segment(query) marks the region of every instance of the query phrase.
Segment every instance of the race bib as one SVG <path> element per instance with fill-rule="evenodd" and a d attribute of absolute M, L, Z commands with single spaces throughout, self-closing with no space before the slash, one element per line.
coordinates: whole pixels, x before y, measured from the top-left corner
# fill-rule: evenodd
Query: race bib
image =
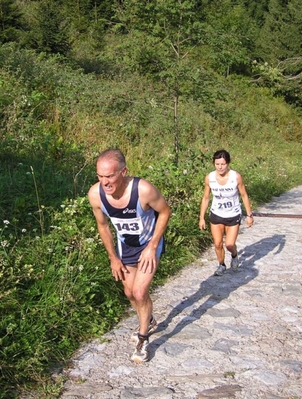
<path fill-rule="evenodd" d="M 234 206 L 234 202 L 233 200 L 229 198 L 225 198 L 224 200 L 218 200 L 217 204 L 217 208 L 220 210 L 231 210 Z"/>
<path fill-rule="evenodd" d="M 117 232 L 121 235 L 127 234 L 138 235 L 142 234 L 143 230 L 143 225 L 142 220 L 141 218 L 121 219 L 113 217 L 112 216 L 111 220 Z"/>

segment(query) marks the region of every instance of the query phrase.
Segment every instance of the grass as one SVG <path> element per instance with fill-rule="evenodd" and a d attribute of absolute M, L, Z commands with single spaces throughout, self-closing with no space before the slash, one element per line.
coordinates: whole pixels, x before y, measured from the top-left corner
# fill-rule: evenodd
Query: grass
<path fill-rule="evenodd" d="M 297 112 L 278 99 L 273 99 L 268 91 L 251 87 L 247 82 L 217 78 L 215 93 L 207 104 L 181 97 L 178 124 L 179 142 L 178 163 L 175 162 L 175 134 L 171 98 L 163 92 L 164 88 L 136 75 L 113 80 L 99 79 L 65 68 L 54 59 L 38 59 L 32 52 L 10 52 L 6 47 L 1 67 L 3 83 L 1 87 L 3 124 L 1 128 L 0 171 L 0 245 L 0 336 L 1 350 L 0 399 L 17 398 L 21 392 L 36 390 L 40 399 L 58 397 L 63 381 L 51 381 L 50 370 L 55 366 L 64 366 L 80 343 L 93 337 L 99 337 L 114 326 L 124 316 L 129 305 L 124 296 L 121 285 L 112 279 L 106 252 L 99 238 L 86 193 L 95 180 L 95 158 L 100 150 L 110 146 L 118 146 L 126 153 L 130 174 L 148 179 L 160 189 L 172 208 L 172 217 L 166 233 L 167 249 L 153 283 L 153 287 L 161 284 L 199 256 L 211 243 L 209 232 L 200 232 L 198 226 L 199 206 L 203 191 L 204 177 L 213 167 L 211 160 L 213 152 L 220 148 L 229 150 L 232 157 L 231 167 L 243 175 L 254 208 L 289 189 L 302 183 L 302 172 L 300 167 L 301 119 Z M 17 59 L 22 59 L 22 74 L 15 64 Z"/>

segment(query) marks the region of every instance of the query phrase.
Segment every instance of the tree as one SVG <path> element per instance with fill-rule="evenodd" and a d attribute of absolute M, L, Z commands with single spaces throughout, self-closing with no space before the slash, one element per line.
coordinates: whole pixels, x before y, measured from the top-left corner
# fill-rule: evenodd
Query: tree
<path fill-rule="evenodd" d="M 31 27 L 27 40 L 31 47 L 36 49 L 41 52 L 57 54 L 67 55 L 70 50 L 71 46 L 68 33 L 68 25 L 67 27 L 68 20 L 66 19 L 55 1 L 42 0 L 37 6 L 35 17 L 36 17 Z"/>
<path fill-rule="evenodd" d="M 129 46 L 123 49 L 123 61 L 127 60 L 129 68 L 135 69 L 155 80 L 162 82 L 167 90 L 167 96 L 174 98 L 172 107 L 174 118 L 174 140 L 175 162 L 178 163 L 179 139 L 178 109 L 180 96 L 192 95 L 197 83 L 196 78 L 202 81 L 202 67 L 196 62 L 196 67 L 192 68 L 192 63 L 187 61 L 192 57 L 196 57 L 196 48 L 202 43 L 203 37 L 203 19 L 204 21 L 202 2 L 194 0 L 162 0 L 152 1 L 127 0 L 116 3 L 116 30 L 129 37 Z"/>
<path fill-rule="evenodd" d="M 0 43 L 3 43 L 13 41 L 17 41 L 19 36 L 22 25 L 21 21 L 22 13 L 17 5 L 14 0 L 1 0 L 0 3 Z"/>
<path fill-rule="evenodd" d="M 290 103 L 301 107 L 302 103 L 302 97 L 301 93 L 302 83 L 302 5 L 300 0 L 269 0 L 269 10 L 266 16 L 265 22 L 260 32 L 258 43 L 258 54 L 256 54 L 257 62 L 254 63 L 254 68 L 256 73 L 255 77 L 258 84 L 266 85 L 272 88 L 276 95 L 281 95 Z"/>
<path fill-rule="evenodd" d="M 280 0 L 270 0 L 264 24 L 260 32 L 257 43 L 258 53 L 256 57 L 270 63 L 275 63 L 288 58 L 301 55 L 302 47 L 301 35 L 302 33 L 302 3 L 298 0 L 292 0 L 288 1 Z"/>
<path fill-rule="evenodd" d="M 220 0 L 209 3 L 206 14 L 206 21 L 208 25 L 207 32 L 205 40 L 212 50 L 210 64 L 218 71 L 228 76 L 233 71 L 239 71 L 248 67 L 250 63 L 250 55 L 254 47 L 254 38 L 256 29 L 256 25 L 254 21 L 248 14 L 246 8 L 243 4 L 233 4 L 232 0 Z"/>

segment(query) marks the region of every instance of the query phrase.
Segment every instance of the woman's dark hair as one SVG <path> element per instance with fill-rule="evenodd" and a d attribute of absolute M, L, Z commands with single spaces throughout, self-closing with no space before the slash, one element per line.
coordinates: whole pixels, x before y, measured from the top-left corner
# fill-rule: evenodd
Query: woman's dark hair
<path fill-rule="evenodd" d="M 222 149 L 223 150 L 219 150 L 214 153 L 213 158 L 213 163 L 215 163 L 215 160 L 218 159 L 222 158 L 225 159 L 225 160 L 228 165 L 231 161 L 230 155 L 227 151 Z"/>

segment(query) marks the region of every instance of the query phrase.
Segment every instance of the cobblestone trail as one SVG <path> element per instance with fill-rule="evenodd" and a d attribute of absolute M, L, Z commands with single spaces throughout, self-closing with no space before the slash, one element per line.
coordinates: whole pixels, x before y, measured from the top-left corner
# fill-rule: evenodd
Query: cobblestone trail
<path fill-rule="evenodd" d="M 275 399 L 302 399 L 302 218 L 280 217 L 280 214 L 302 214 L 302 185 L 256 210 L 261 213 L 278 214 L 278 217 L 255 217 L 255 225 L 248 229 L 243 221 L 237 243 L 239 251 L 240 267 L 236 272 L 228 268 L 222 277 L 212 276 L 217 265 L 213 247 L 204 253 L 199 261 L 187 267 L 177 276 L 155 291 L 152 295 L 154 302 L 154 314 L 159 323 L 157 331 L 150 337 L 151 360 L 144 364 L 133 364 L 130 359 L 134 346 L 129 337 L 137 324 L 136 316 L 130 316 L 105 336 L 107 342 L 95 340 L 84 345 L 74 357 L 72 368 L 64 372 L 69 377 L 60 399 L 202 399 L 206 398 Z"/>

